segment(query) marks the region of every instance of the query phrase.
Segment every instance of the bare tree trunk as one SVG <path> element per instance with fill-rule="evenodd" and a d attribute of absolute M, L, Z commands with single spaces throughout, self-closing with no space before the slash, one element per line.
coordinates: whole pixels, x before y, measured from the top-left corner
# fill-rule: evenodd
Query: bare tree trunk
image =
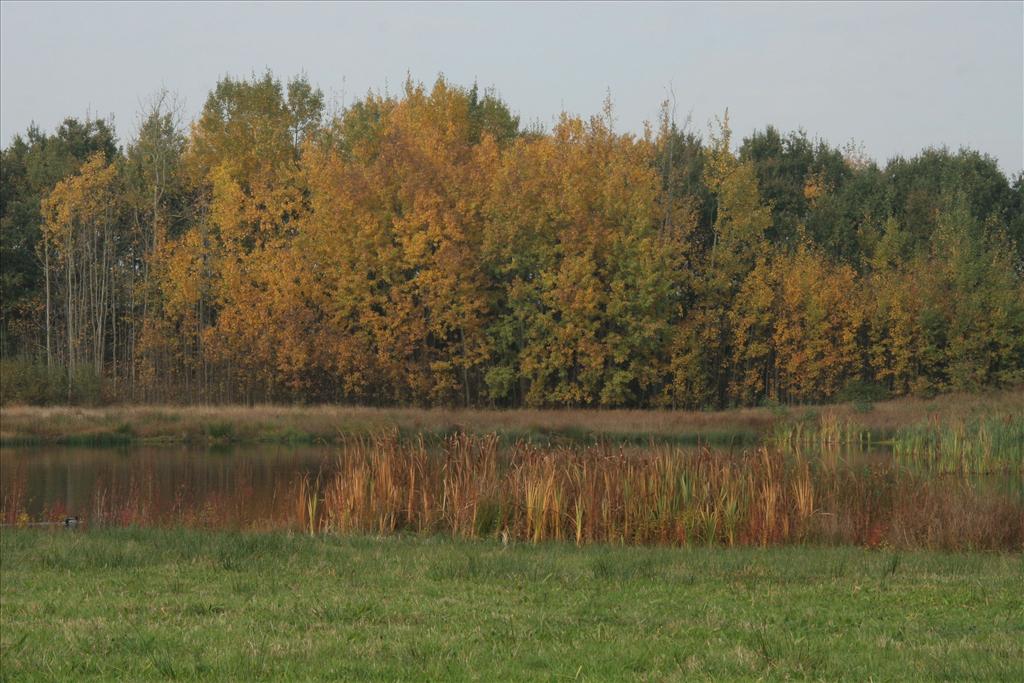
<path fill-rule="evenodd" d="M 97 234 L 102 244 L 98 269 L 94 268 L 94 285 L 92 310 L 94 318 L 94 366 L 98 375 L 102 374 L 105 351 L 107 306 L 107 299 L 110 294 L 111 272 L 111 257 L 109 245 L 109 216 L 104 225 L 102 235 Z"/>
<path fill-rule="evenodd" d="M 46 310 L 45 314 L 46 330 L 46 346 L 47 370 L 51 369 L 52 365 L 51 330 L 51 298 L 50 279 L 49 256 L 49 248 L 44 239 L 44 261 L 45 283 Z"/>
<path fill-rule="evenodd" d="M 135 322 L 135 300 L 134 277 L 134 268 L 129 268 L 129 312 L 128 324 L 129 328 L 126 353 L 128 354 L 129 392 L 131 400 L 135 401 L 136 389 L 136 338 L 137 332 Z"/>
<path fill-rule="evenodd" d="M 111 321 L 111 336 L 112 358 L 112 375 L 114 396 L 118 396 L 118 367 L 117 344 L 117 324 L 116 301 L 116 283 L 112 275 L 110 299 L 111 305 L 110 311 Z"/>
<path fill-rule="evenodd" d="M 73 262 L 70 256 L 71 250 L 70 229 L 69 231 L 65 258 L 66 262 L 66 279 L 67 289 L 66 293 L 67 313 L 66 327 L 67 329 L 67 347 L 68 351 L 67 366 L 68 385 L 67 392 L 67 397 L 70 404 L 72 396 L 72 388 L 74 364 L 73 331 L 72 288 L 72 274 Z"/>
<path fill-rule="evenodd" d="M 464 327 L 460 325 L 460 331 L 462 350 L 462 354 L 463 360 L 462 365 L 462 369 L 465 398 L 465 406 L 468 408 L 470 404 L 470 392 L 468 376 L 468 362 L 467 358 L 465 334 Z"/>

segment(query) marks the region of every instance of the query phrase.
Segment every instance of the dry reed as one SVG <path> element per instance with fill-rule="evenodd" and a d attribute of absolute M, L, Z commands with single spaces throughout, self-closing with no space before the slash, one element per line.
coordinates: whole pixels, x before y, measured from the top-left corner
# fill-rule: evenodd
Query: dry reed
<path fill-rule="evenodd" d="M 451 436 L 440 450 L 389 435 L 351 440 L 342 447 L 323 494 L 323 530 L 341 533 L 444 533 L 466 538 L 486 536 L 530 542 L 571 540 L 577 543 L 768 545 L 810 541 L 832 543 L 942 547 L 1020 548 L 1024 542 L 1024 501 L 1019 495 L 989 491 L 964 479 L 923 477 L 882 462 L 843 467 L 763 448 L 738 453 L 706 449 L 684 450 L 665 445 L 634 448 L 611 445 L 545 448 L 523 442 L 502 450 L 494 437 Z M 959 510 L 958 519 L 932 513 L 944 503 Z M 985 525 L 999 519 L 999 528 L 986 533 Z"/>
<path fill-rule="evenodd" d="M 681 448 L 656 442 L 642 448 L 612 444 L 545 446 L 523 441 L 505 447 L 496 435 L 455 434 L 439 443 L 433 439 L 404 439 L 394 431 L 344 439 L 332 463 L 316 476 L 304 475 L 277 487 L 270 498 L 251 496 L 243 467 L 230 491 L 197 492 L 199 487 L 169 493 L 150 466 L 142 465 L 116 480 L 96 482 L 87 521 L 94 525 L 122 525 L 284 529 L 313 533 L 370 534 L 445 534 L 460 538 L 494 538 L 509 542 L 569 541 L 577 544 L 760 545 L 815 543 L 958 549 L 1024 550 L 1024 483 L 1020 478 L 955 476 L 903 467 L 891 458 L 846 462 L 839 458 L 807 458 L 798 451 L 763 447 L 741 451 Z M 23 520 L 25 476 L 17 470 L 4 482 L 1 515 L 7 524 Z M 60 510 L 48 510 L 44 516 L 56 517 Z"/>

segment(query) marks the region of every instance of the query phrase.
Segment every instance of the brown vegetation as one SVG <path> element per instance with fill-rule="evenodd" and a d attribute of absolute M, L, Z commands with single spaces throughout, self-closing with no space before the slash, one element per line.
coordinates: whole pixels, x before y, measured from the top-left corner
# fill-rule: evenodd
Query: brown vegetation
<path fill-rule="evenodd" d="M 814 458 L 767 447 L 730 451 L 652 444 L 642 448 L 610 444 L 543 446 L 520 441 L 505 449 L 496 436 L 455 435 L 434 446 L 425 439 L 402 439 L 395 432 L 344 440 L 335 459 L 316 476 L 298 476 L 257 505 L 247 493 L 243 476 L 232 493 L 194 497 L 158 486 L 154 471 L 143 466 L 124 479 L 99 484 L 93 492 L 88 522 L 95 525 L 187 526 L 241 528 L 274 528 L 346 534 L 444 534 L 464 538 L 498 537 L 506 542 L 570 541 L 576 543 L 765 545 L 811 543 L 954 549 L 1024 549 L 1024 501 L 1019 470 L 1008 477 L 952 476 L 901 466 L 890 458 L 844 460 L 835 450 Z M 5 485 L 2 514 L 6 523 L 23 522 L 24 478 L 15 470 Z M 46 517 L 60 520 L 64 508 L 47 511 Z"/>
<path fill-rule="evenodd" d="M 386 408 L 331 406 L 116 406 L 97 408 L 8 406 L 0 408 L 0 437 L 5 442 L 49 442 L 162 441 L 185 442 L 222 441 L 313 441 L 336 442 L 346 436 L 374 433 L 384 429 L 397 429 L 406 433 L 446 434 L 461 431 L 478 434 L 495 433 L 511 437 L 576 436 L 592 441 L 595 437 L 726 442 L 742 441 L 763 434 L 778 423 L 819 422 L 822 417 L 878 434 L 892 434 L 897 428 L 931 419 L 942 422 L 955 417 L 989 414 L 994 411 L 1024 415 L 1024 390 L 979 394 L 950 394 L 931 399 L 907 398 L 875 403 L 866 411 L 852 404 L 829 406 L 796 406 L 769 408 L 747 408 L 715 412 L 652 410 L 506 410 Z"/>

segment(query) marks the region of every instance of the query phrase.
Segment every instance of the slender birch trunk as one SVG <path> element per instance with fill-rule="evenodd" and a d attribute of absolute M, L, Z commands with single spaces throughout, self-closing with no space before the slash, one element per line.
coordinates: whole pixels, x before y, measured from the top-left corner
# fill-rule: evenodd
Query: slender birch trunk
<path fill-rule="evenodd" d="M 46 336 L 46 347 L 47 369 L 50 370 L 52 366 L 51 327 L 51 294 L 50 281 L 49 250 L 48 243 L 44 240 L 44 257 L 45 291 L 46 305 L 45 314 Z"/>

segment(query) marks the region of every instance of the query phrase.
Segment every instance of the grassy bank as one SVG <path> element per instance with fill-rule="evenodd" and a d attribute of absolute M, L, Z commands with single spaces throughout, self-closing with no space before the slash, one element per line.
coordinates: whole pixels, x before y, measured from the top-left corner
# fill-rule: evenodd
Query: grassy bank
<path fill-rule="evenodd" d="M 1021 555 L 908 553 L 802 547 L 766 550 L 651 549 L 555 544 L 534 546 L 405 538 L 373 539 L 136 530 L 49 533 L 5 530 L 0 535 L 2 579 L 2 676 L 4 680 L 208 679 L 215 680 L 404 679 L 550 680 L 677 679 L 1020 680 L 1024 675 L 1024 572 Z"/>
<path fill-rule="evenodd" d="M 1024 390 L 975 395 L 951 394 L 927 400 L 907 398 L 872 404 L 751 408 L 712 412 L 649 410 L 531 410 L 383 409 L 352 407 L 224 406 L 116 406 L 95 408 L 5 406 L 0 409 L 0 437 L 5 445 L 43 443 L 114 445 L 149 442 L 186 443 L 242 443 L 251 442 L 300 443 L 335 443 L 347 437 L 391 430 L 404 433 L 443 436 L 462 431 L 472 433 L 496 433 L 505 441 L 528 440 L 537 442 L 613 440 L 640 443 L 652 440 L 680 443 L 749 444 L 782 425 L 784 438 L 818 436 L 832 424 L 853 433 L 867 432 L 881 439 L 910 424 L 998 412 L 1024 413 Z"/>

